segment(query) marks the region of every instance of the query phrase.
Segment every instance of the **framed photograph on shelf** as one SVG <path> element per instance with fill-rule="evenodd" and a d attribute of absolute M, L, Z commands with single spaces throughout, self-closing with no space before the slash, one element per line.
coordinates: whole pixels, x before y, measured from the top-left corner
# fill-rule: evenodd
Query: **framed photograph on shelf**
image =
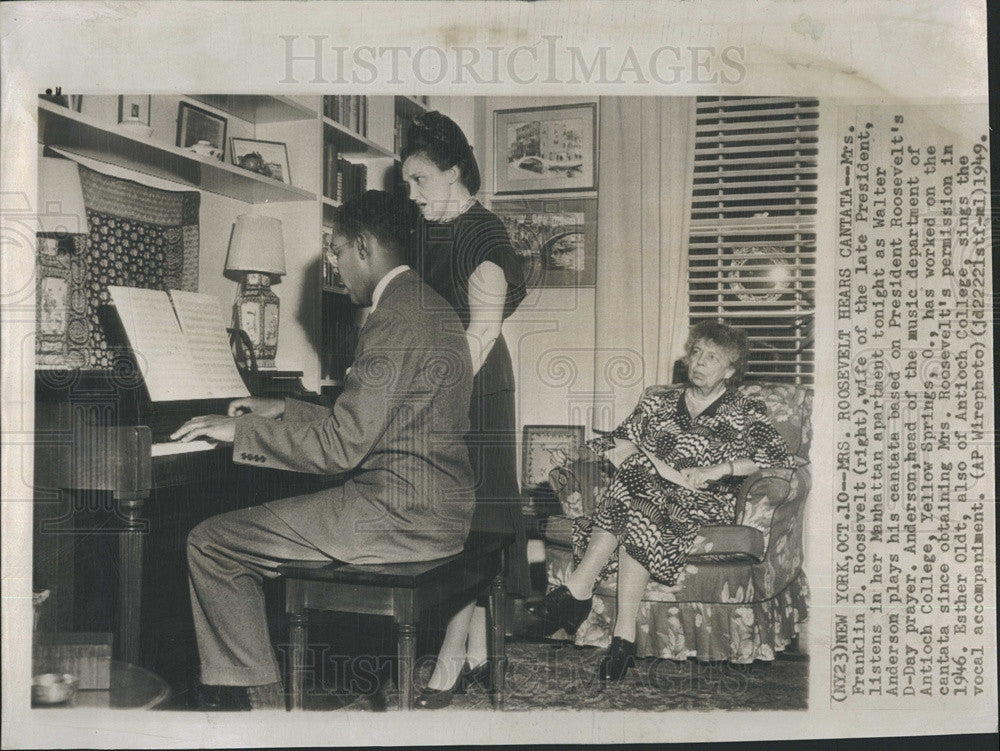
<path fill-rule="evenodd" d="M 548 481 L 549 472 L 555 468 L 565 466 L 579 458 L 584 442 L 584 427 L 580 425 L 524 425 L 522 437 L 522 487 L 526 490 L 534 489 Z"/>
<path fill-rule="evenodd" d="M 492 202 L 491 208 L 506 227 L 515 253 L 520 260 L 527 287 L 594 287 L 596 282 L 597 199 L 541 199 Z"/>
<path fill-rule="evenodd" d="M 230 150 L 232 163 L 240 167 L 277 180 L 287 184 L 291 184 L 289 164 L 286 143 L 242 138 L 230 138 Z"/>
<path fill-rule="evenodd" d="M 178 109 L 176 146 L 191 150 L 204 156 L 210 156 L 224 162 L 227 125 L 226 118 L 185 102 L 181 101 Z"/>
<path fill-rule="evenodd" d="M 151 95 L 118 95 L 118 123 L 138 123 L 146 126 L 150 126 Z M 83 97 L 71 97 L 76 99 L 79 104 Z M 73 108 L 79 112 L 79 105 Z"/>
<path fill-rule="evenodd" d="M 597 184 L 597 103 L 580 104 L 501 110 L 494 112 L 494 128 L 495 194 L 547 193 L 596 190 Z"/>

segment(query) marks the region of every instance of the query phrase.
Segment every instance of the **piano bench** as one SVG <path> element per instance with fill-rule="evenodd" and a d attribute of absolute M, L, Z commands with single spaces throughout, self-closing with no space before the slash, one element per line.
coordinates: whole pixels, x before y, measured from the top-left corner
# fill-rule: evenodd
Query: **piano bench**
<path fill-rule="evenodd" d="M 286 580 L 286 611 L 290 618 L 291 666 L 291 710 L 303 709 L 308 610 L 391 616 L 396 624 L 399 685 L 399 709 L 412 709 L 414 700 L 415 626 L 422 614 L 463 593 L 471 600 L 484 591 L 489 591 L 488 623 L 491 660 L 493 664 L 490 698 L 494 708 L 502 709 L 505 697 L 505 623 L 504 558 L 506 549 L 513 541 L 513 534 L 474 532 L 468 537 L 463 552 L 447 558 L 415 563 L 354 565 L 337 562 L 291 561 L 279 566 L 278 571 Z"/>

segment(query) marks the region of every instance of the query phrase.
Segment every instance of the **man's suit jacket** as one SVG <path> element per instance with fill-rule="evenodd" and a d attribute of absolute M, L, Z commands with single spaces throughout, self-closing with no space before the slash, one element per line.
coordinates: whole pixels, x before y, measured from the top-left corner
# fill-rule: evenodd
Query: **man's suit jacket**
<path fill-rule="evenodd" d="M 267 467 L 318 474 L 343 475 L 343 481 L 328 489 L 267 504 L 293 531 L 330 556 L 351 563 L 384 563 L 427 560 L 455 554 L 463 548 L 470 524 L 474 500 L 472 473 L 464 437 L 469 427 L 468 414 L 472 383 L 472 365 L 466 336 L 457 315 L 438 297 L 411 269 L 390 280 L 360 333 L 354 362 L 332 409 L 289 399 L 281 421 L 247 414 L 237 419 L 233 461 Z"/>

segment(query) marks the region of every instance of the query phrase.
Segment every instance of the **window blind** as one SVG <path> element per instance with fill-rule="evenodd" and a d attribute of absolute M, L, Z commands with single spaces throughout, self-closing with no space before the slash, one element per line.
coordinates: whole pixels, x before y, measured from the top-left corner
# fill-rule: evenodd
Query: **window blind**
<path fill-rule="evenodd" d="M 752 344 L 748 378 L 808 384 L 813 383 L 814 315 L 818 132 L 819 104 L 816 99 L 731 97 L 699 97 L 697 101 L 688 269 L 691 325 L 711 319 L 745 329 Z"/>

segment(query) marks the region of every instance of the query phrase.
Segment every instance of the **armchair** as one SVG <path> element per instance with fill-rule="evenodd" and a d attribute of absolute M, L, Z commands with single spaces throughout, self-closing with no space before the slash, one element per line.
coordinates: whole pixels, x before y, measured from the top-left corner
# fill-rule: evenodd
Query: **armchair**
<path fill-rule="evenodd" d="M 808 586 L 802 568 L 802 534 L 804 507 L 812 482 L 807 458 L 811 437 L 811 391 L 799 386 L 760 382 L 741 385 L 741 391 L 764 401 L 773 426 L 782 434 L 800 463 L 793 469 L 763 469 L 746 478 L 740 487 L 735 525 L 703 526 L 677 583 L 670 587 L 651 580 L 639 609 L 636 637 L 637 655 L 681 660 L 694 656 L 703 661 L 726 660 L 736 663 L 771 660 L 798 635 L 798 624 L 807 618 Z M 584 458 L 551 470 L 548 479 L 561 503 L 562 516 L 550 517 L 545 528 L 547 578 L 550 589 L 562 585 L 572 568 L 571 530 L 574 517 L 592 512 L 614 469 L 604 458 Z M 614 577 L 598 582 L 591 613 L 575 635 L 575 644 L 608 647 L 615 618 L 617 582 Z M 561 630 L 554 635 L 569 638 Z"/>

